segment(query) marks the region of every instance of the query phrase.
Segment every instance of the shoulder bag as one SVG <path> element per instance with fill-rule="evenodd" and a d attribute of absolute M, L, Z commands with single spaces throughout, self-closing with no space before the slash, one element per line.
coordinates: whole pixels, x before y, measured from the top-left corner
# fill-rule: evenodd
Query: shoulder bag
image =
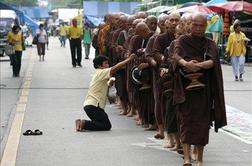
<path fill-rule="evenodd" d="M 7 43 L 5 47 L 5 53 L 9 56 L 15 54 L 15 46 L 11 45 L 8 43 Z"/>

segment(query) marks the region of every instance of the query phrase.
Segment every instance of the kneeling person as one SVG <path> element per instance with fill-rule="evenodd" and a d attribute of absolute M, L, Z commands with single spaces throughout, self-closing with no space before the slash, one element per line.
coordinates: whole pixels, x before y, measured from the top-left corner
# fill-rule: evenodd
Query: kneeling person
<path fill-rule="evenodd" d="M 111 128 L 111 124 L 107 114 L 104 110 L 106 103 L 108 88 L 107 82 L 111 76 L 113 76 L 116 72 L 116 71 L 120 69 L 133 59 L 134 59 L 135 55 L 133 53 L 133 55 L 129 57 L 123 61 L 111 67 L 109 67 L 108 60 L 108 58 L 104 56 L 100 56 L 96 57 L 93 61 L 94 68 L 96 69 L 95 74 L 94 74 L 90 83 L 89 88 L 84 104 L 84 110 L 90 119 L 90 120 L 84 120 L 77 119 L 76 122 L 76 131 L 87 130 L 92 130 L 96 131 L 103 130 L 110 130 Z"/>

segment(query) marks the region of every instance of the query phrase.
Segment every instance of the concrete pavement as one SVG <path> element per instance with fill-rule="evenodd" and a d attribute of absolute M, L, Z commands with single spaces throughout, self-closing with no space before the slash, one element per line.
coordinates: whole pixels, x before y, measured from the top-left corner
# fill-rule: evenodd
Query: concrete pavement
<path fill-rule="evenodd" d="M 57 38 L 50 38 L 50 45 L 44 62 L 38 61 L 35 48 L 28 48 L 25 52 L 27 56 L 23 57 L 23 64 L 20 78 L 12 78 L 11 68 L 7 62 L 1 62 L 1 84 L 7 85 L 1 88 L 1 120 L 2 130 L 6 131 L 1 142 L 1 156 L 2 160 L 1 165 L 31 166 L 81 166 L 85 165 L 100 166 L 139 166 L 168 165 L 175 166 L 182 165 L 183 161 L 180 155 L 162 148 L 164 142 L 153 139 L 154 132 L 144 131 L 142 127 L 137 127 L 133 119 L 123 116 L 119 116 L 119 110 L 112 105 L 107 105 L 106 110 L 112 122 L 112 130 L 107 132 L 87 132 L 81 133 L 75 132 L 75 127 L 74 120 L 78 118 L 85 118 L 87 117 L 82 109 L 82 106 L 91 76 L 91 74 L 94 70 L 92 66 L 92 60 L 82 60 L 83 68 L 72 68 L 69 45 L 62 49 Z M 246 67 L 245 82 L 234 82 L 230 66 L 223 65 L 223 71 L 225 86 L 225 96 L 226 100 L 229 124 L 225 130 L 218 133 L 211 132 L 209 145 L 206 146 L 204 161 L 206 166 L 228 166 L 232 165 L 243 166 L 248 166 L 252 164 L 251 158 L 252 154 L 250 134 L 251 134 L 251 92 L 252 71 L 251 67 Z M 22 133 L 28 129 L 38 129 L 43 131 L 43 136 L 23 136 Z M 3 118 L 10 123 L 2 123 Z M 93 56 L 93 49 L 91 53 Z"/>

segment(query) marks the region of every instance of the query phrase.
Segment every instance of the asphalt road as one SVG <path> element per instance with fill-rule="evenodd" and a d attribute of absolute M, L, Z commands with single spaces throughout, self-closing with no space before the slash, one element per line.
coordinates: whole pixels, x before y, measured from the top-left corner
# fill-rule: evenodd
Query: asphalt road
<path fill-rule="evenodd" d="M 146 131 L 142 128 L 135 125 L 135 121 L 131 118 L 123 116 L 119 116 L 119 110 L 113 105 L 107 105 L 106 110 L 112 122 L 112 130 L 105 132 L 75 132 L 75 126 L 74 121 L 78 118 L 87 118 L 82 108 L 82 106 L 92 73 L 94 70 L 92 66 L 92 59 L 88 60 L 83 59 L 82 63 L 83 67 L 72 68 L 71 62 L 69 45 L 67 44 L 66 48 L 61 48 L 59 43 L 58 38 L 50 38 L 50 44 L 49 49 L 46 53 L 45 62 L 39 62 L 35 47 L 29 48 L 24 52 L 22 64 L 21 77 L 17 78 L 13 78 L 11 68 L 8 61 L 0 61 L 1 77 L 1 152 L 1 166 L 9 165 L 24 166 L 81 166 L 85 165 L 98 166 L 168 166 L 177 166 L 182 165 L 183 161 L 181 156 L 173 152 L 163 148 L 163 141 L 153 139 L 154 132 Z M 252 64 L 245 67 L 244 82 L 235 82 L 233 78 L 231 66 L 223 65 L 223 71 L 228 120 L 228 126 L 216 134 L 211 130 L 209 143 L 206 147 L 204 157 L 205 166 L 252 166 L 252 107 L 251 103 L 252 95 Z M 23 136 L 22 133 L 29 129 L 33 130 L 38 129 L 43 130 L 43 135 L 39 136 Z M 91 57 L 94 57 L 94 50 L 91 50 Z"/>

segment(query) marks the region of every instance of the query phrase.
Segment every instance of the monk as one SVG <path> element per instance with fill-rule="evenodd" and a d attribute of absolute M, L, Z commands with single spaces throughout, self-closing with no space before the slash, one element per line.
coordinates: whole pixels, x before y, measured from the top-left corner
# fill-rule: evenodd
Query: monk
<path fill-rule="evenodd" d="M 144 69 L 145 68 L 150 68 L 151 72 L 151 77 L 152 77 L 150 82 L 152 90 L 152 91 L 151 95 L 154 96 L 154 91 L 156 86 L 156 76 L 155 76 L 157 72 L 156 71 L 156 62 L 154 59 L 153 48 L 154 42 L 159 33 L 155 33 L 158 31 L 155 29 L 159 29 L 160 34 L 165 32 L 165 28 L 162 27 L 162 26 L 167 18 L 168 20 L 168 15 L 163 15 L 159 17 L 158 23 L 159 24 L 155 24 L 155 20 L 156 20 L 154 16 L 151 16 L 147 17 L 146 22 L 149 27 L 154 33 L 149 40 L 146 47 L 145 52 L 145 56 L 146 62 L 141 64 L 140 63 L 140 68 Z M 157 126 L 156 127 L 156 122 L 155 118 L 154 111 L 155 101 L 153 96 L 153 99 L 151 101 L 153 101 L 154 103 L 152 104 L 153 106 L 154 107 L 149 110 L 152 111 L 148 113 L 150 117 L 149 126 L 149 128 L 145 130 L 156 130 Z M 152 117 L 153 115 L 154 117 Z M 157 26 L 158 25 L 158 28 Z"/>
<path fill-rule="evenodd" d="M 133 85 L 131 80 L 130 79 L 130 73 L 133 66 L 130 62 L 126 67 L 127 83 L 126 87 L 127 89 L 129 100 L 129 104 L 127 116 L 130 117 L 136 115 L 136 109 L 134 105 L 134 100 L 132 91 L 132 87 Z M 128 36 L 126 42 L 124 43 L 124 47 L 128 50 L 126 54 L 130 54 L 132 50 L 131 39 L 134 37 L 135 33 L 136 25 L 144 20 L 142 19 L 135 19 L 132 23 L 132 25 L 128 32 Z"/>
<path fill-rule="evenodd" d="M 205 37 L 205 32 L 207 25 L 207 19 L 205 15 L 201 13 L 195 13 L 192 15 L 191 34 L 183 35 L 175 42 L 174 53 L 172 58 L 172 62 L 175 78 L 173 98 L 176 105 L 177 105 L 180 122 L 180 131 L 184 154 L 184 166 L 191 166 L 190 151 L 190 145 L 195 145 L 197 150 L 197 154 L 196 158 L 197 166 L 203 166 L 203 154 L 204 146 L 208 144 L 209 136 L 209 130 L 214 120 L 215 131 L 224 126 L 227 125 L 224 98 L 222 73 L 218 53 L 217 47 L 213 41 Z M 205 86 L 197 89 L 189 89 L 191 81 L 187 78 L 188 74 L 192 74 L 199 73 L 203 75 L 197 80 L 203 84 Z"/>
<path fill-rule="evenodd" d="M 107 53 L 106 46 L 106 41 L 108 33 L 111 27 L 111 16 L 109 13 L 107 16 L 106 14 L 104 18 L 105 24 L 102 28 L 101 26 L 101 28 L 98 35 L 99 52 L 100 55 L 104 55 L 104 57 Z"/>
<path fill-rule="evenodd" d="M 124 50 L 123 45 L 126 40 L 127 36 L 127 29 L 126 31 L 127 25 L 127 16 L 121 14 L 119 24 L 119 28 L 117 29 L 115 34 L 114 34 L 113 38 L 115 38 L 114 45 L 113 54 L 114 58 L 113 59 L 115 64 L 119 62 L 124 60 Z M 116 74 L 116 80 L 115 84 L 122 108 L 123 109 L 120 114 L 125 115 L 127 114 L 128 104 L 128 94 L 126 88 L 126 79 L 125 68 L 121 68 L 123 69 L 118 70 Z"/>
<path fill-rule="evenodd" d="M 170 24 L 173 29 L 173 32 L 169 31 L 166 31 L 166 33 L 161 34 L 156 37 L 153 47 L 153 50 L 154 58 L 157 63 L 156 67 L 156 71 L 158 71 L 163 59 L 164 59 L 164 52 L 165 50 L 175 38 L 174 33 L 175 28 L 179 22 L 180 18 L 180 15 L 176 14 L 171 14 L 166 22 L 166 25 Z M 164 139 L 164 110 L 163 112 L 164 107 L 162 105 L 162 87 L 163 86 L 159 85 L 160 80 L 159 76 L 159 72 L 158 72 L 154 75 L 156 75 L 155 83 L 156 85 L 156 89 L 154 90 L 155 106 L 155 115 L 158 128 L 158 132 L 154 135 L 155 138 L 160 139 Z"/>
<path fill-rule="evenodd" d="M 148 54 L 146 55 L 146 51 L 148 48 L 148 52 L 149 54 L 151 52 L 153 44 L 153 42 L 150 43 L 150 39 L 154 40 L 153 36 L 154 36 L 158 35 L 156 34 L 155 33 L 157 29 L 157 21 L 158 21 L 156 16 L 150 15 L 145 19 L 146 24 L 152 33 L 153 34 L 152 36 L 149 40 L 146 47 L 145 52 L 142 63 L 138 66 L 139 69 L 143 71 L 147 74 L 149 78 L 148 83 L 149 85 L 146 84 L 145 87 L 150 85 L 150 89 L 147 89 L 144 91 L 143 92 L 145 96 L 148 100 L 149 102 L 145 105 L 148 105 L 147 109 L 143 110 L 143 118 L 142 118 L 144 125 L 144 127 L 149 127 L 145 130 L 152 130 L 156 129 L 154 111 L 154 105 L 153 90 L 152 72 L 149 64 L 148 63 L 148 62 L 153 63 L 151 62 L 155 63 L 153 59 L 153 61 L 149 60 Z M 139 120 L 138 124 L 141 123 Z"/>
<path fill-rule="evenodd" d="M 129 49 L 129 53 L 131 54 L 135 54 L 139 57 L 132 62 L 134 63 L 129 63 L 129 69 L 131 69 L 135 66 L 137 66 L 143 61 L 144 57 L 144 52 L 147 43 L 152 34 L 152 33 L 146 24 L 147 23 L 142 22 L 138 23 L 135 29 L 135 34 L 132 38 L 130 42 Z M 144 98 L 140 98 L 139 94 L 140 95 L 141 95 L 140 90 L 141 86 L 139 85 L 134 84 L 133 80 L 130 79 L 128 83 L 129 83 L 128 88 L 128 92 L 130 92 L 132 96 L 131 97 L 133 107 L 137 109 L 140 116 L 139 115 L 139 119 L 145 109 L 150 109 L 148 108 L 143 107 L 146 106 L 146 101 L 147 100 L 143 101 Z"/>

